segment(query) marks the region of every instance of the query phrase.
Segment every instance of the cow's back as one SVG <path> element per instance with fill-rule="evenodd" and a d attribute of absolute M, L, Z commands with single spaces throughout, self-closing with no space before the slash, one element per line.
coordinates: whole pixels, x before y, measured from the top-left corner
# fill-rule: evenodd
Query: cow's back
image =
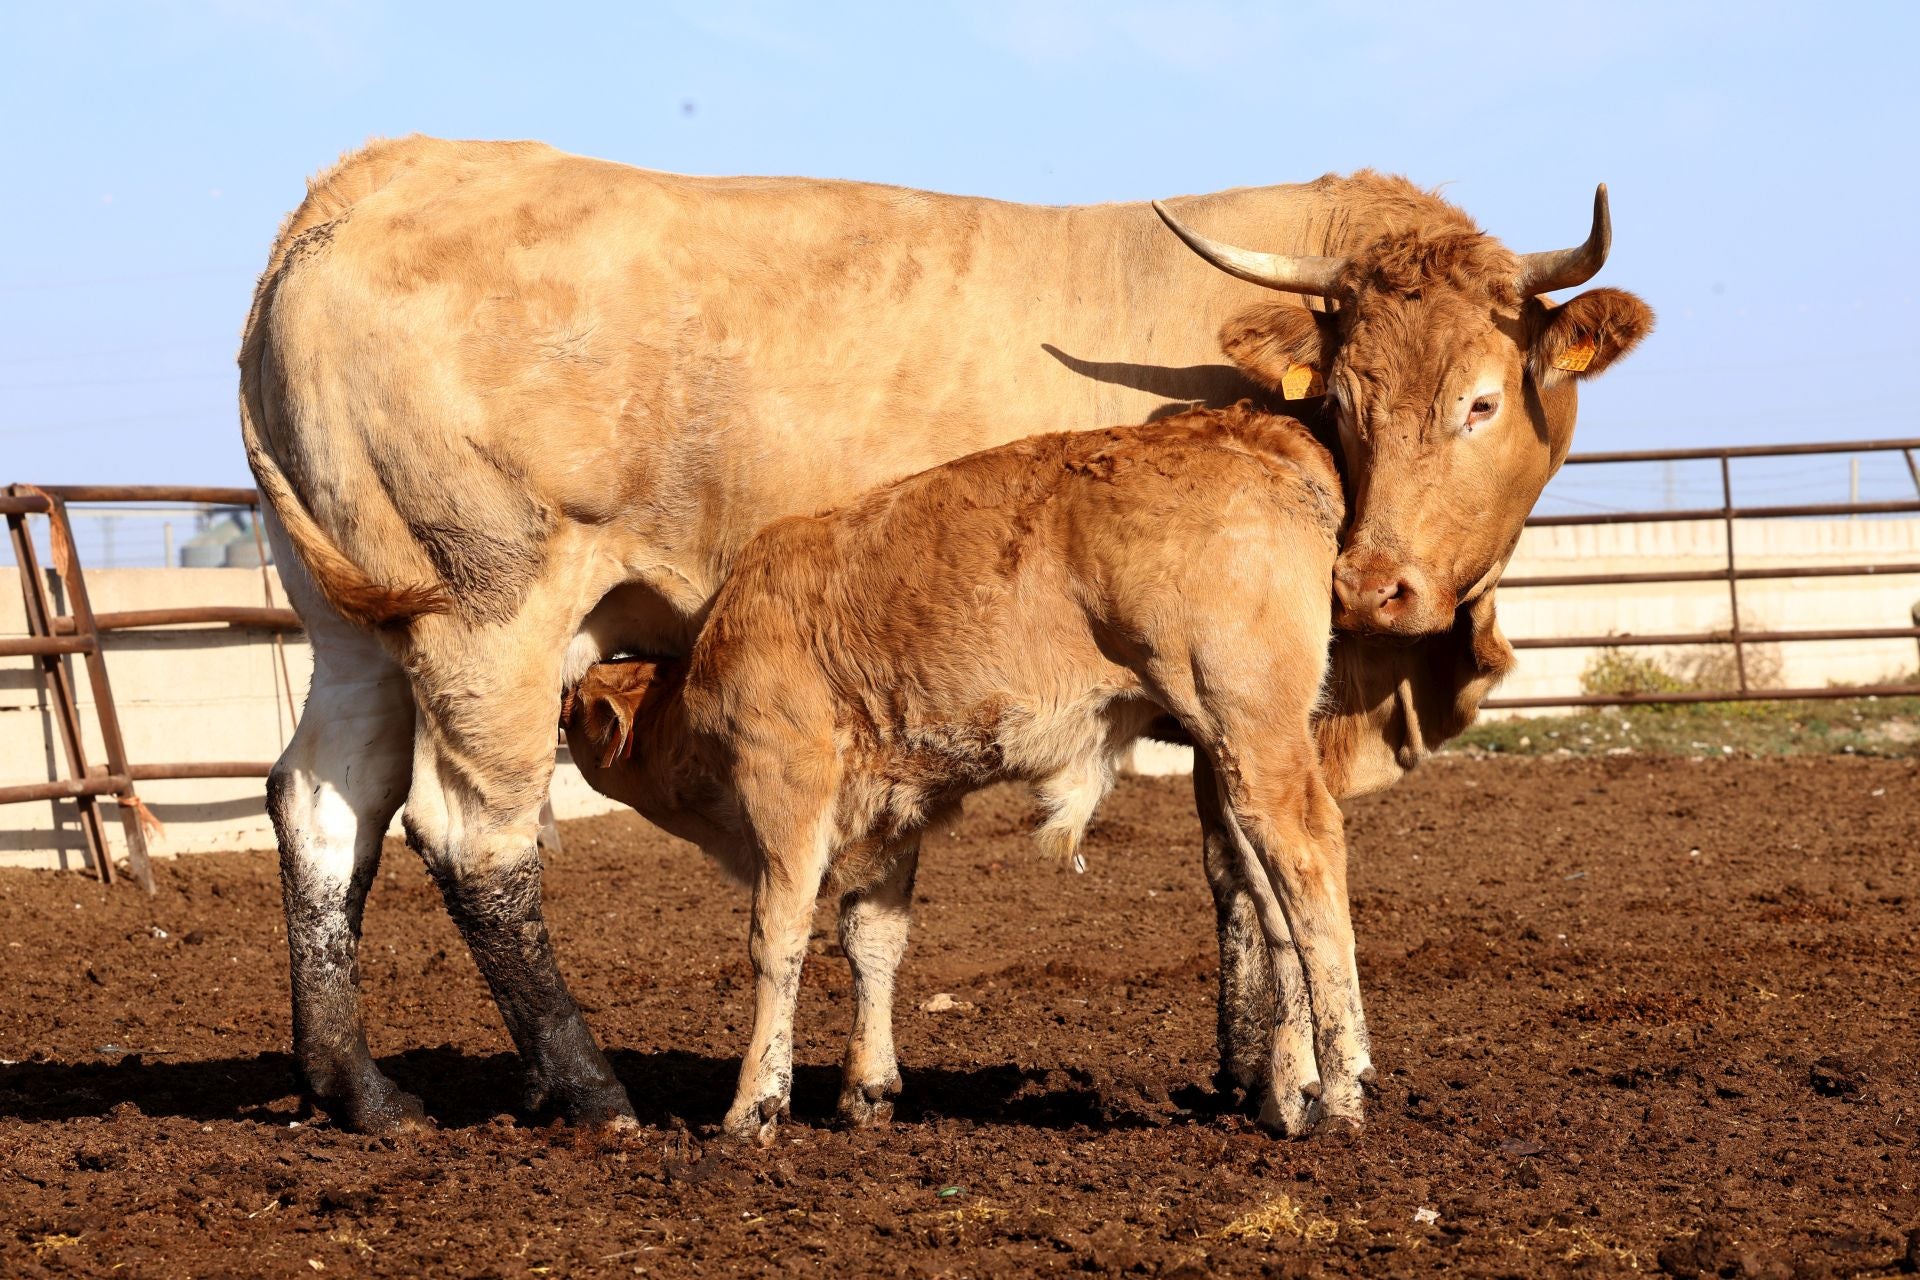
<path fill-rule="evenodd" d="M 681 177 L 572 155 L 538 144 L 408 139 L 371 145 L 318 178 L 277 239 L 242 354 L 268 395 L 258 434 L 324 530 L 373 578 L 440 582 L 460 608 L 484 620 L 508 617 L 561 565 L 577 577 L 560 594 L 594 598 L 625 581 L 649 584 L 681 619 L 697 615 L 747 537 L 776 517 L 820 508 L 965 452 L 1061 425 L 1147 419 L 1178 399 L 1225 400 L 1250 388 L 1218 355 L 1215 334 L 1223 317 L 1261 295 L 1188 255 L 1143 206 L 1047 208 L 833 180 Z M 1295 188 L 1237 194 L 1278 227 Z M 637 628 L 628 644 L 672 643 Z"/>

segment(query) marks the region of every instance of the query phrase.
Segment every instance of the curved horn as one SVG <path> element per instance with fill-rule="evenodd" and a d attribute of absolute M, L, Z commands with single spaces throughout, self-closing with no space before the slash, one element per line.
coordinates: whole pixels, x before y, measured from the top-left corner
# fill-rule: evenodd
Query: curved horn
<path fill-rule="evenodd" d="M 1562 250 L 1531 253 L 1522 256 L 1517 285 L 1522 298 L 1581 285 L 1598 273 L 1607 259 L 1611 242 L 1611 227 L 1606 184 L 1598 184 L 1594 199 L 1592 228 L 1586 242 L 1576 247 Z"/>
<path fill-rule="evenodd" d="M 1336 279 L 1345 266 L 1345 258 L 1317 256 L 1297 256 L 1250 251 L 1207 239 L 1178 221 L 1162 202 L 1155 200 L 1152 207 L 1169 229 L 1200 257 L 1219 269 L 1240 279 L 1275 290 L 1325 297 L 1331 293 Z"/>

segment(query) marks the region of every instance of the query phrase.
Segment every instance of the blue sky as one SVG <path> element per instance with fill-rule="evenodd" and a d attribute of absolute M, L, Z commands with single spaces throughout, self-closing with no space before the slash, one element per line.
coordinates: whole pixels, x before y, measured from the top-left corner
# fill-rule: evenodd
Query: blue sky
<path fill-rule="evenodd" d="M 644 166 L 692 172 L 839 175 L 1050 204 L 1144 198 L 1375 166 L 1438 185 L 1518 251 L 1580 239 L 1594 182 L 1610 183 L 1616 232 L 1613 260 L 1599 281 L 1637 290 L 1660 311 L 1662 326 L 1642 352 L 1590 388 L 1578 440 L 1587 449 L 1920 435 L 1906 375 L 1914 369 L 1919 98 L 1912 66 L 1920 7 L 1908 4 L 1590 4 L 1015 2 L 976 3 L 503 5 L 249 0 L 3 3 L 0 14 L 0 480 L 248 483 L 234 424 L 234 352 L 252 281 L 280 216 L 300 198 L 304 177 L 371 136 L 419 131 L 470 137 L 525 137 Z M 1811 501 L 1845 497 L 1844 460 L 1743 471 L 1749 496 Z M 1629 505 L 1619 483 L 1568 474 L 1557 504 Z M 1869 461 L 1864 496 L 1903 497 L 1905 468 Z M 1704 473 L 1677 477 L 1680 500 L 1711 500 Z"/>

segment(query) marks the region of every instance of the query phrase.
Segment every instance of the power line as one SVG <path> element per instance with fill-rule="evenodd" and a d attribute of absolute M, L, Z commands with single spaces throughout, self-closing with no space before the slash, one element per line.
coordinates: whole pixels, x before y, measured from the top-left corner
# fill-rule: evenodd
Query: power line
<path fill-rule="evenodd" d="M 19 427 L 15 426 L 0 428 L 0 437 L 14 437 L 40 434 L 53 435 L 71 432 L 114 429 L 125 426 L 149 423 L 209 419 L 209 415 L 201 410 L 162 414 L 145 414 L 78 422 Z"/>
<path fill-rule="evenodd" d="M 114 358 L 190 349 L 200 349 L 218 343 L 237 351 L 238 339 L 231 335 L 223 335 L 217 338 L 210 336 L 203 339 L 74 352 L 49 353 L 32 356 L 13 356 L 0 359 L 0 367 L 62 363 L 83 360 Z"/>
<path fill-rule="evenodd" d="M 0 392 L 31 390 L 108 387 L 218 380 L 237 380 L 238 369 L 189 374 L 167 375 L 120 379 L 74 380 L 11 384 L 0 384 Z"/>

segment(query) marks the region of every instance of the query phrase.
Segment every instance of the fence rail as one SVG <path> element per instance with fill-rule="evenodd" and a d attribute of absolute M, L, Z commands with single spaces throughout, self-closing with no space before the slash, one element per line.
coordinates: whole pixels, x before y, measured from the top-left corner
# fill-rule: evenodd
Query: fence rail
<path fill-rule="evenodd" d="M 1691 633 L 1519 638 L 1510 641 L 1515 649 L 1559 649 L 1731 645 L 1738 688 L 1676 692 L 1489 698 L 1482 705 L 1491 709 L 1632 705 L 1910 695 L 1920 693 L 1913 685 L 1884 684 L 1838 688 L 1754 688 L 1749 681 L 1745 645 L 1759 643 L 1920 638 L 1920 626 L 1789 631 L 1748 631 L 1740 621 L 1739 583 L 1749 581 L 1920 573 L 1920 564 L 1812 566 L 1788 568 L 1742 569 L 1737 564 L 1735 525 L 1736 520 L 1908 513 L 1920 512 L 1920 437 L 1884 440 L 1662 450 L 1600 452 L 1571 455 L 1567 466 L 1688 461 L 1718 461 L 1722 501 L 1720 507 L 1537 516 L 1526 521 L 1529 528 L 1714 520 L 1723 524 L 1726 559 L 1721 569 L 1666 572 L 1516 576 L 1500 580 L 1501 591 L 1551 587 L 1631 585 L 1724 581 L 1728 586 L 1730 626 L 1723 630 Z M 1903 456 L 1917 492 L 1914 500 L 1739 507 L 1734 503 L 1730 463 L 1733 459 L 1870 453 L 1895 451 Z"/>
<path fill-rule="evenodd" d="M 133 872 L 149 893 L 154 888 L 142 823 L 150 819 L 133 786 L 146 781 L 266 777 L 272 765 L 269 761 L 127 762 L 116 707 L 106 675 L 102 638 L 106 633 L 141 628 L 223 625 L 266 631 L 273 636 L 290 717 L 298 718 L 285 658 L 283 633 L 302 628 L 293 610 L 275 607 L 257 520 L 253 528 L 266 603 L 261 606 L 193 606 L 94 613 L 88 602 L 84 572 L 73 538 L 67 503 L 206 503 L 258 509 L 259 498 L 253 489 L 197 486 L 13 486 L 0 492 L 0 517 L 5 517 L 22 584 L 30 636 L 0 639 L 0 657 L 34 656 L 59 727 L 68 762 L 68 777 L 0 788 L 0 805 L 69 799 L 80 806 L 82 830 L 101 880 L 112 883 L 113 871 L 95 801 L 110 796 L 120 805 Z M 84 655 L 108 765 L 89 764 L 74 684 L 59 659 L 65 655 Z M 30 515 L 47 517 L 53 568 L 63 583 L 69 612 L 56 613 L 25 522 Z"/>

